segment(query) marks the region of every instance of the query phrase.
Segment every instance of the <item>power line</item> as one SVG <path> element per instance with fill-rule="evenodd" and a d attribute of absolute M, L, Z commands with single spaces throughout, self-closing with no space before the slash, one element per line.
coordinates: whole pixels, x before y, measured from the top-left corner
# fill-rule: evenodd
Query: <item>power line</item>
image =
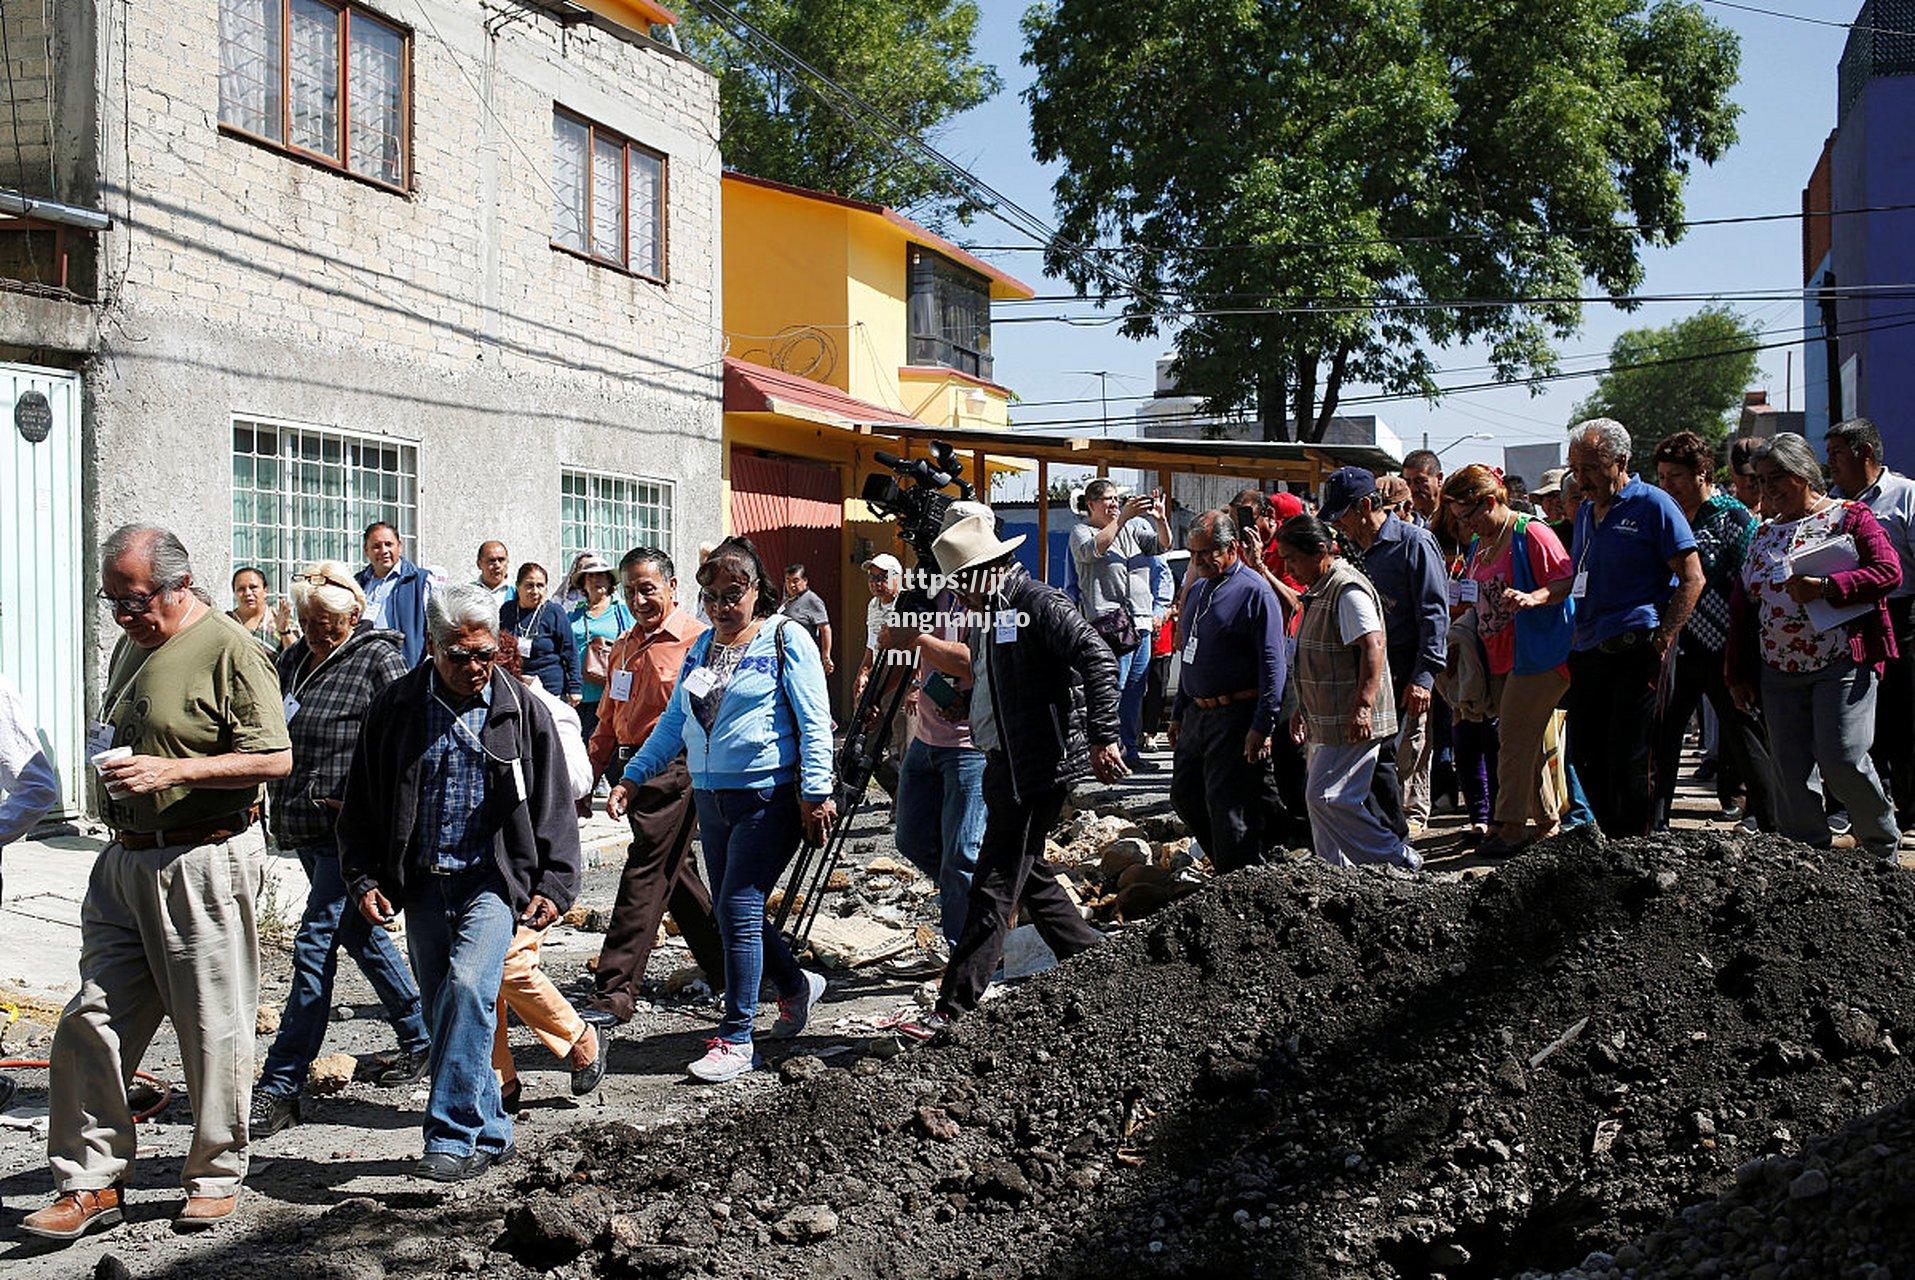
<path fill-rule="evenodd" d="M 1197 295 L 1209 300 L 1247 303 L 1271 299 L 1281 305 L 1249 309 L 1242 313 L 1323 314 L 1341 311 L 1467 309 L 1577 304 L 1617 304 L 1735 300 L 1768 301 L 1799 299 L 1808 293 L 1831 298 L 1871 295 L 1897 290 L 1915 289 L 1915 283 L 1790 288 L 1782 292 L 1772 289 L 1722 290 L 1706 293 L 1539 295 L 1528 297 L 1417 297 L 1364 299 L 1345 295 L 1299 295 L 1286 297 L 1263 291 L 1222 291 Z M 1101 306 L 1106 302 L 1074 295 L 1040 295 L 1025 299 L 1006 299 L 993 305 L 1088 303 Z M 1191 314 L 1232 314 L 1236 312 L 1195 312 Z"/>
<path fill-rule="evenodd" d="M 1915 38 L 1915 32 L 1911 32 L 1859 23 L 1852 23 L 1736 2 L 1736 0 L 1704 0 L 1704 2 L 1728 9 L 1815 25 L 1845 30 L 1893 36 Z"/>
<path fill-rule="evenodd" d="M 1251 252 L 1295 249 L 1299 250 L 1382 245 L 1399 245 L 1535 238 L 1588 234 L 1601 231 L 1633 231 L 1757 224 L 1827 217 L 1838 217 L 1915 210 L 1915 203 L 1905 202 L 1837 210 L 1797 211 L 1683 220 L 1659 224 L 1617 223 L 1594 227 L 1522 230 L 1516 229 L 1403 236 L 1351 237 L 1317 240 L 1294 240 L 1170 246 L 1165 252 L 1184 253 L 1207 252 Z M 975 252 L 1036 252 L 1038 247 L 1023 245 L 964 244 L 965 250 Z M 1082 253 L 1119 254 L 1145 252 L 1141 246 L 1094 246 L 1083 249 Z"/>

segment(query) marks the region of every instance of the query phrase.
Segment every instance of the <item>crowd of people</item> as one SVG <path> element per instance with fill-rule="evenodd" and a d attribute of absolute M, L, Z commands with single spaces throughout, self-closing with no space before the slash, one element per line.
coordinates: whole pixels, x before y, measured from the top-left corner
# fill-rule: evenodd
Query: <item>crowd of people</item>
<path fill-rule="evenodd" d="M 51 1047 L 49 1157 L 60 1194 L 21 1228 L 60 1241 L 117 1220 L 135 1136 L 126 1084 L 165 1016 L 175 1024 L 194 1116 L 180 1227 L 209 1227 L 233 1215 L 252 1142 L 302 1122 L 300 1089 L 325 1037 L 339 951 L 359 965 L 383 1004 L 397 1047 L 367 1068 L 377 1084 L 427 1086 L 420 1177 L 458 1182 L 511 1159 L 521 1089 L 505 1033 L 509 1010 L 589 1094 L 605 1076 L 608 1036 L 630 1019 L 666 911 L 724 1005 L 693 1078 L 728 1081 L 758 1065 L 757 1041 L 802 1033 L 826 988 L 767 919 L 767 900 L 802 845 L 823 845 L 840 819 L 830 615 L 798 563 L 773 576 L 745 538 L 701 549 L 686 608 L 672 556 L 656 547 L 574 559 L 562 582 L 487 540 L 470 583 L 434 585 L 382 522 L 364 530 L 365 566 L 305 565 L 275 604 L 258 569 L 235 572 L 231 614 L 218 612 L 176 536 L 151 524 L 122 527 L 102 545 L 100 595 L 121 631 L 88 743 L 95 809 L 111 830 L 82 906 L 81 983 Z M 1639 460 L 1623 425 L 1599 418 L 1571 429 L 1568 464 L 1525 493 L 1493 468 L 1413 453 L 1396 477 L 1343 467 L 1310 496 L 1248 489 L 1173 537 L 1165 498 L 1088 485 L 1063 590 L 1035 580 L 985 504 L 951 502 L 932 548 L 935 595 L 915 589 L 896 556 L 874 554 L 854 716 L 896 691 L 904 704 L 893 819 L 899 851 L 936 884 L 940 944 L 918 964 L 939 978 L 934 1006 L 898 1031 L 934 1039 L 983 999 L 1019 910 L 1061 959 L 1099 944 L 1044 851 L 1074 784 L 1151 771 L 1145 752 L 1160 731 L 1171 746 L 1170 802 L 1220 874 L 1306 843 L 1326 864 L 1417 869 L 1439 804 L 1464 811 L 1463 843 L 1497 859 L 1584 822 L 1613 837 L 1647 835 L 1668 822 L 1684 734 L 1700 714 L 1715 745 L 1722 818 L 1826 848 L 1838 832 L 1887 857 L 1914 823 L 1911 534 L 1915 484 L 1887 470 L 1879 433 L 1859 418 L 1830 428 L 1828 476 L 1800 436 L 1733 443 L 1724 461 L 1686 432 Z M 632 833 L 589 994 L 574 1003 L 541 971 L 540 941 L 580 895 L 580 830 L 595 792 Z M 268 837 L 310 880 L 279 1028 L 253 1080 L 259 956 L 254 903 Z M 21 837 L 54 800 L 51 771 L 0 680 L 0 844 Z"/>

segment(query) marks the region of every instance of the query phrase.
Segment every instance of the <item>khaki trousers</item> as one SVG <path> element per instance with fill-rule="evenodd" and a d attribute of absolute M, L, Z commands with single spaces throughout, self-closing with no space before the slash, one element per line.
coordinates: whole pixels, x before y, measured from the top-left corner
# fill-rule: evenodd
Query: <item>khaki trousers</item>
<path fill-rule="evenodd" d="M 135 1153 L 135 1131 L 125 1092 L 164 1016 L 174 1023 L 193 1114 L 193 1134 L 181 1177 L 188 1196 L 225 1197 L 237 1194 L 247 1168 L 258 980 L 255 904 L 265 837 L 258 826 L 228 841 L 136 851 L 111 843 L 93 865 L 81 913 L 80 990 L 64 1010 L 50 1052 L 49 1160 L 60 1192 L 103 1189 L 123 1179 Z"/>
<path fill-rule="evenodd" d="M 1546 729 L 1569 682 L 1559 671 L 1552 669 L 1538 673 L 1492 677 L 1492 696 L 1498 707 L 1499 730 L 1498 789 L 1494 818 L 1497 823 L 1518 826 L 1531 822 L 1541 829 L 1557 824 L 1568 800 L 1555 779 L 1561 769 L 1550 770 L 1545 740 Z"/>
<path fill-rule="evenodd" d="M 1431 729 L 1431 718 L 1428 712 L 1413 716 L 1402 710 L 1399 702 L 1400 727 L 1396 747 L 1396 765 L 1401 788 L 1403 812 L 1413 832 L 1427 826 L 1432 806 L 1431 784 L 1436 745 Z"/>
<path fill-rule="evenodd" d="M 539 950 L 545 932 L 520 926 L 504 958 L 503 974 L 495 1021 L 493 1066 L 504 1082 L 517 1077 L 508 1041 L 506 1011 L 509 1007 L 524 1025 L 531 1029 L 553 1055 L 564 1059 L 587 1032 L 587 1026 L 567 999 L 541 970 Z"/>

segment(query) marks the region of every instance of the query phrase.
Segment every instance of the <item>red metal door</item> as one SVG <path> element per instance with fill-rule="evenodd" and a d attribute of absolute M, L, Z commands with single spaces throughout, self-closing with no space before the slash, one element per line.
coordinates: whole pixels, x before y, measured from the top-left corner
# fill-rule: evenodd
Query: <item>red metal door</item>
<path fill-rule="evenodd" d="M 780 583 L 784 566 L 799 561 L 807 567 L 810 586 L 831 612 L 836 655 L 841 669 L 847 633 L 844 619 L 834 616 L 841 607 L 843 498 L 839 473 L 831 466 L 792 458 L 768 457 L 734 448 L 731 471 L 731 520 L 733 532 L 749 537 L 775 582 Z M 855 640 L 862 642 L 863 619 L 857 619 Z"/>

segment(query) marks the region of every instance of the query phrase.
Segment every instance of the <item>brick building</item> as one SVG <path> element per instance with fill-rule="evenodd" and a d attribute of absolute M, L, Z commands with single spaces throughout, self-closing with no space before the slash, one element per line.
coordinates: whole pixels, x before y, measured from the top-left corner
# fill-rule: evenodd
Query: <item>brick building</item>
<path fill-rule="evenodd" d="M 0 131 L 0 187 L 106 213 L 112 226 L 96 234 L 47 220 L 1 220 L 0 394 L 47 399 L 50 438 L 29 442 L 0 415 L 0 502 L 39 516 L 0 535 L 0 666 L 24 686 L 55 741 L 70 795 L 81 722 L 116 629 L 86 598 L 95 587 L 94 547 L 118 523 L 147 518 L 176 528 L 221 604 L 232 565 L 259 564 L 279 592 L 293 565 L 325 554 L 359 562 L 358 531 L 375 517 L 396 523 L 411 559 L 469 579 L 479 541 L 496 536 L 558 577 L 574 552 L 658 543 L 685 557 L 720 530 L 721 348 L 717 82 L 671 44 L 668 13 L 645 0 L 192 0 L 150 5 L 122 0 L 0 0 L 15 89 Z"/>

